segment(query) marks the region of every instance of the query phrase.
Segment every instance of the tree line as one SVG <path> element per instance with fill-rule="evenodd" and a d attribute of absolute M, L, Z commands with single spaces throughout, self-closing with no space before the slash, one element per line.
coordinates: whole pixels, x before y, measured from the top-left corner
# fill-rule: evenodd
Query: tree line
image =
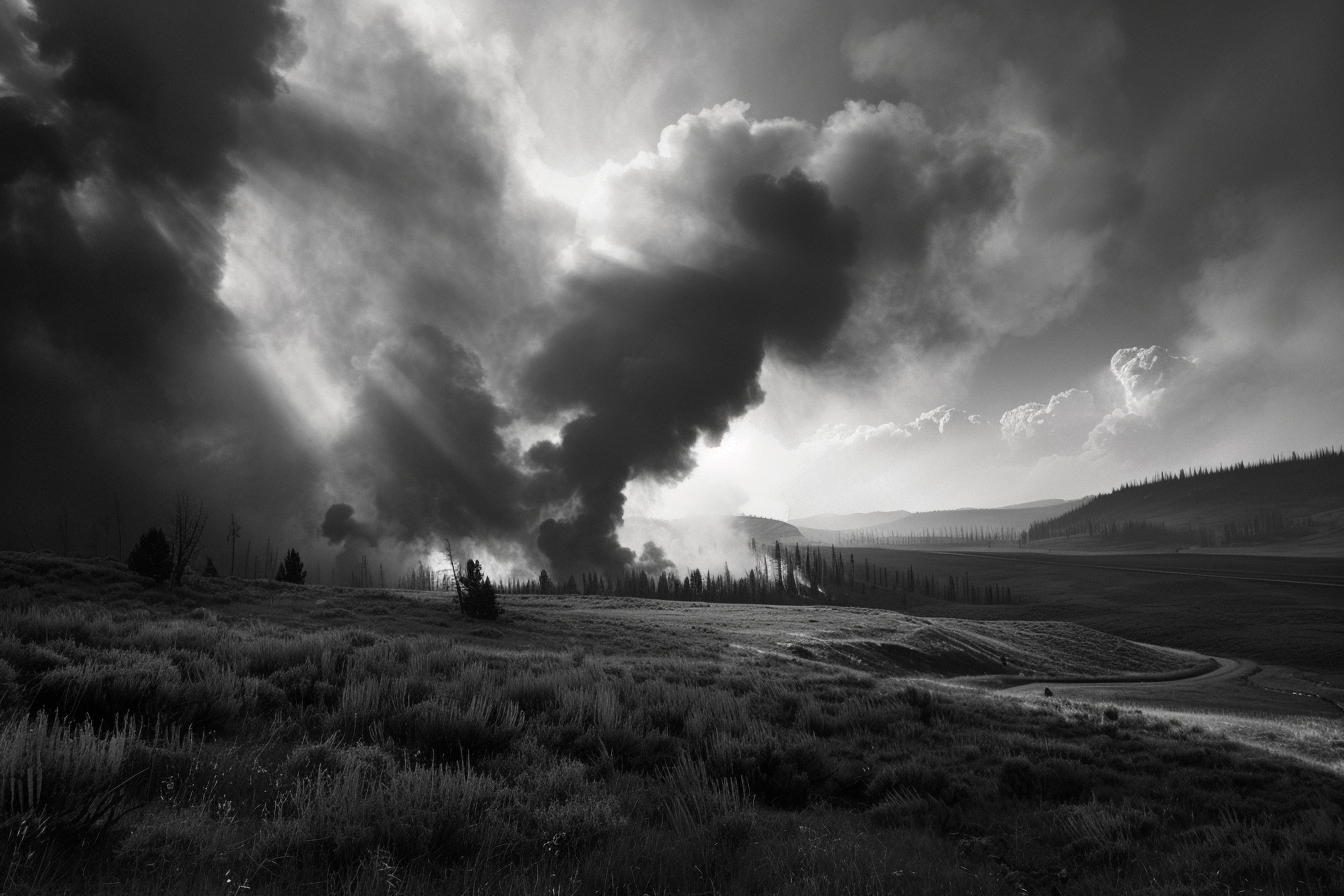
<path fill-rule="evenodd" d="M 893 530 L 884 531 L 872 529 L 851 530 L 839 532 L 837 540 L 841 546 L 907 547 L 956 546 L 961 547 L 992 546 L 994 542 L 1018 542 L 1021 537 L 1021 531 L 1012 527 L 997 527 L 971 526 L 967 527 L 942 527 L 934 529 L 926 528 L 919 533 L 897 533 Z"/>
<path fill-rule="evenodd" d="M 769 546 L 750 540 L 754 566 L 741 575 L 734 575 L 726 563 L 722 572 L 693 569 L 680 576 L 672 569 L 653 571 L 631 567 L 609 576 L 591 571 L 557 582 L 543 569 L 536 578 L 509 578 L 500 583 L 499 590 L 506 594 L 562 594 L 620 596 L 730 603 L 825 603 L 845 605 L 857 597 L 922 595 L 937 599 L 978 604 L 1020 603 L 1010 588 L 994 583 L 971 582 L 968 574 L 944 577 L 918 573 L 912 566 L 894 570 L 840 550 L 838 546 L 784 545 L 778 540 Z"/>

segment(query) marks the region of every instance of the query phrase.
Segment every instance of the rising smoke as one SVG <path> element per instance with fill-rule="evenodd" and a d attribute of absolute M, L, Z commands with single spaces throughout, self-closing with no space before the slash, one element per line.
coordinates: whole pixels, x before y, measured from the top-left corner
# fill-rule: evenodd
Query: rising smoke
<path fill-rule="evenodd" d="M 825 188 L 796 170 L 785 177 L 751 176 L 739 181 L 732 199 L 733 216 L 741 228 L 742 244 L 724 248 L 709 270 L 674 268 L 651 272 L 618 268 L 572 285 L 568 319 L 547 341 L 525 371 L 525 388 L 538 410 L 553 413 L 578 408 L 581 414 L 564 425 L 559 441 L 544 441 L 530 448 L 528 459 L 538 470 L 532 492 L 543 505 L 577 501 L 565 518 L 548 517 L 540 525 L 538 546 L 559 569 L 619 569 L 636 559 L 617 539 L 627 482 L 636 477 L 672 480 L 691 470 L 691 449 L 699 437 L 722 438 L 732 420 L 763 399 L 757 379 L 767 348 L 802 361 L 819 356 L 842 322 L 852 300 L 846 273 L 857 249 L 857 224 L 851 215 L 832 206 Z"/>

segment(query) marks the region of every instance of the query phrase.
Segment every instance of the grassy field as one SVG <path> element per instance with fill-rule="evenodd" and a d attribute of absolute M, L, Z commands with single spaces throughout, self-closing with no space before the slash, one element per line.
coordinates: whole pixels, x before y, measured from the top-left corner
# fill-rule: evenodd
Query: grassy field
<path fill-rule="evenodd" d="M 1292 726 L 1146 712 L 1082 702 L 992 695 L 932 678 L 987 665 L 1055 672 L 1173 670 L 1195 659 L 1052 623 L 922 619 L 874 610 L 820 607 L 770 608 L 575 597 L 507 598 L 501 619 L 485 624 L 461 618 L 441 596 L 195 579 L 174 595 L 148 587 L 114 562 L 7 554 L 0 561 L 0 893 L 30 893 L 807 893 L 1337 893 L 1344 889 L 1344 771 L 1330 759 L 1344 748 L 1344 728 L 1320 719 Z"/>
<path fill-rule="evenodd" d="M 1062 620 L 1072 622 L 1125 638 L 1215 655 L 1254 659 L 1262 663 L 1297 667 L 1333 677 L 1344 674 L 1344 587 L 1325 587 L 1294 582 L 1313 581 L 1344 585 L 1344 562 L 1338 558 L 1295 558 L 1217 554 L 1066 555 L 1019 553 L 928 552 L 856 547 L 851 551 L 860 565 L 866 557 L 873 565 L 898 570 L 910 566 L 938 577 L 968 573 L 972 581 L 995 582 L 1013 589 L 1014 605 L 971 605 L 911 596 L 905 605 L 909 613 L 974 619 Z M 899 597 L 885 601 L 889 606 L 902 607 Z"/>

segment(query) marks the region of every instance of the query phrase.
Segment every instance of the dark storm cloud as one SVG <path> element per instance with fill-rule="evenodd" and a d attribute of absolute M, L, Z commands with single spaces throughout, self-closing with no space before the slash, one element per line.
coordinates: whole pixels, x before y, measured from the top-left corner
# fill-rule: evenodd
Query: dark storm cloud
<path fill-rule="evenodd" d="M 388 522 L 402 540 L 430 539 L 435 536 L 469 536 L 480 539 L 521 536 L 526 529 L 520 502 L 522 481 L 499 431 L 509 421 L 485 387 L 483 370 L 476 355 L 427 324 L 384 344 L 375 354 L 357 406 L 358 421 L 345 445 L 363 460 L 362 478 L 371 485 L 378 518 Z"/>
<path fill-rule="evenodd" d="M 236 180 L 236 171 L 225 154 L 238 143 L 238 101 L 271 98 L 280 82 L 273 68 L 286 44 L 290 23 L 279 1 L 263 0 L 226 3 L 131 0 L 111 4 L 94 0 L 36 0 L 33 17 L 24 28 L 43 62 L 60 67 L 55 89 L 72 114 L 74 137 L 102 155 L 118 176 L 154 185 L 165 177 L 210 204 L 218 203 Z"/>
<path fill-rule="evenodd" d="M 304 490 L 307 464 L 265 389 L 236 355 L 236 322 L 215 297 L 224 249 L 217 229 L 238 174 L 228 156 L 237 147 L 239 105 L 271 98 L 279 83 L 273 69 L 290 40 L 290 23 L 277 3 L 81 2 L 38 0 L 22 11 L 9 6 L 0 20 L 0 71 L 13 94 L 0 100 L 0 390 L 6 436 L 0 443 L 1 490 L 32 513 L 25 530 L 47 531 L 56 507 L 68 507 L 76 525 L 107 512 L 116 493 L 131 525 L 163 516 L 173 492 L 181 487 L 212 499 L 229 495 L 251 508 L 295 501 Z M 16 541 L 15 520 L 5 519 L 7 542 Z"/>
<path fill-rule="evenodd" d="M 537 411 L 579 411 L 579 416 L 564 425 L 559 442 L 539 442 L 527 457 L 537 469 L 531 497 L 545 505 L 571 505 L 564 516 L 543 521 L 537 544 L 560 570 L 620 568 L 634 562 L 634 553 L 620 546 L 615 534 L 623 513 L 625 484 L 639 475 L 666 480 L 684 476 L 692 467 L 690 451 L 701 434 L 713 440 L 723 436 L 732 420 L 763 400 L 757 377 L 768 347 L 801 361 L 819 356 L 842 323 L 851 301 L 846 269 L 857 251 L 857 228 L 851 214 L 833 207 L 824 187 L 796 171 L 780 179 L 754 174 L 739 181 L 732 198 L 732 213 L 752 245 L 725 251 L 710 271 L 676 267 L 652 272 L 614 269 L 573 284 L 568 320 L 547 340 L 526 371 L 524 388 Z"/>
<path fill-rule="evenodd" d="M 854 106 L 833 118 L 820 153 L 828 184 L 837 200 L 855 211 L 864 222 L 865 254 L 879 260 L 915 265 L 925 261 L 931 239 L 939 227 L 981 224 L 1008 207 L 1014 198 L 1013 167 L 1004 150 L 986 140 L 933 134 L 918 113 L 908 107 L 869 109 Z"/>

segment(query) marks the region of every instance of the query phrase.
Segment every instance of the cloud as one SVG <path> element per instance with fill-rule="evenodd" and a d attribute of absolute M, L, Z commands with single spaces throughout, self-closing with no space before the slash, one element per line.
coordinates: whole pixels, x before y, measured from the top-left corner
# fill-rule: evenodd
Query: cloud
<path fill-rule="evenodd" d="M 1086 437 L 1097 422 L 1098 413 L 1093 395 L 1087 391 L 1074 388 L 1052 396 L 1048 403 L 1030 402 L 1004 412 L 1000 418 L 1001 438 L 1011 446 L 1020 449 L 1029 447 L 1037 453 L 1078 453 Z"/>
<path fill-rule="evenodd" d="M 2 439 L 0 470 L 4 492 L 27 512 L 40 508 L 25 528 L 44 534 L 59 507 L 84 523 L 110 514 L 114 496 L 130 529 L 161 520 L 179 488 L 214 506 L 236 508 L 248 527 L 264 517 L 278 529 L 300 515 L 315 474 L 313 462 L 265 383 L 237 349 L 238 320 L 215 296 L 226 246 L 220 232 L 231 192 L 240 180 L 233 156 L 239 147 L 241 110 L 272 101 L 281 83 L 277 69 L 293 48 L 292 21 L 279 4 L 262 0 L 203 6 L 144 0 L 113 4 L 39 1 L 0 8 L 0 75 L 7 94 L 0 102 L 0 203 L 5 232 L 0 250 L 0 402 L 19 437 Z M 4 520 L 9 540 L 22 542 Z"/>
<path fill-rule="evenodd" d="M 1110 370 L 1123 389 L 1125 406 L 1126 413 L 1145 415 L 1151 414 L 1167 389 L 1177 382 L 1197 365 L 1196 359 L 1175 355 L 1160 346 L 1155 345 L 1145 348 L 1134 347 L 1117 350 L 1110 360 Z"/>
<path fill-rule="evenodd" d="M 338 449 L 363 483 L 369 486 L 377 516 L 402 541 L 428 540 L 434 537 L 518 538 L 528 523 L 521 506 L 523 478 L 501 432 L 509 419 L 485 386 L 482 365 L 472 352 L 427 324 L 380 344 L 365 368 L 362 388 L 355 403 L 355 422 Z"/>
<path fill-rule="evenodd" d="M 802 508 L 843 491 L 852 502 L 934 488 L 969 504 L 972 489 L 1024 488 L 1068 467 L 1071 483 L 1198 456 L 1311 447 L 1287 441 L 1338 439 L 1341 205 L 1338 4 L 1232 5 L 1228 12 L 1049 3 L 672 5 L 422 3 L 241 0 L 220 6 L 39 0 L 0 11 L 0 400 L 23 437 L 0 443 L 0 482 L 17 507 L 97 518 L 116 494 L 135 524 L 152 522 L 182 486 L 239 514 L 249 534 L 344 541 L 379 541 L 389 558 L 470 533 L 491 556 L 576 570 L 629 563 L 619 529 L 627 495 L 682 483 L 705 501 Z M 1021 402 L 977 395 L 976 367 L 1004 346 L 1025 365 L 1075 364 L 1028 402 L 988 420 L 963 410 Z M 1086 378 L 1117 340 L 1152 347 L 1117 352 L 1104 384 Z M 822 429 L 836 419 L 891 422 Z M 711 473 L 685 481 L 703 459 Z"/>

